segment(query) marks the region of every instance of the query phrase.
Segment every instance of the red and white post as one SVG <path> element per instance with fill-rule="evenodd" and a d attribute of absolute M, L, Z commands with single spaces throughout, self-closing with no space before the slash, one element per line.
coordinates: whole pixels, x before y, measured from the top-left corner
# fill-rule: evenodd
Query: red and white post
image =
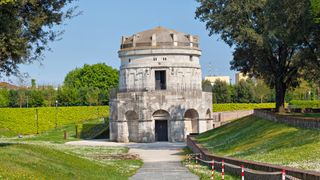
<path fill-rule="evenodd" d="M 286 178 L 286 172 L 284 168 L 282 171 L 282 180 L 285 180 Z"/>
<path fill-rule="evenodd" d="M 244 165 L 242 165 L 241 168 L 241 179 L 244 180 Z"/>
<path fill-rule="evenodd" d="M 222 175 L 222 180 L 224 180 L 224 174 L 225 176 L 224 170 L 225 166 L 224 168 L 224 160 L 222 160 L 222 172 L 221 177 Z"/>
<path fill-rule="evenodd" d="M 214 178 L 214 158 L 212 161 L 212 172 L 211 179 L 213 180 Z"/>

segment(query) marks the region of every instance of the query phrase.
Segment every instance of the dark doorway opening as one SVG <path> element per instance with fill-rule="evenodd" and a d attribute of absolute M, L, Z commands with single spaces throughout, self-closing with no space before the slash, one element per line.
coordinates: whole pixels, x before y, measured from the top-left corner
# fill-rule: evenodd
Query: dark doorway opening
<path fill-rule="evenodd" d="M 162 70 L 163 71 L 155 71 L 155 89 L 158 90 L 162 90 L 166 89 L 166 71 Z"/>
<path fill-rule="evenodd" d="M 168 125 L 167 120 L 155 120 L 155 140 L 158 141 L 168 141 Z"/>

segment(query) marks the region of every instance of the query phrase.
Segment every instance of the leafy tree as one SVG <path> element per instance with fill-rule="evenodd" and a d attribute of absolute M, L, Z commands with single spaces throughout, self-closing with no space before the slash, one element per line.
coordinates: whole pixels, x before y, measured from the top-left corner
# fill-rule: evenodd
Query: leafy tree
<path fill-rule="evenodd" d="M 202 80 L 202 90 L 206 92 L 212 92 L 212 85 L 210 81 L 208 80 Z"/>
<path fill-rule="evenodd" d="M 9 104 L 9 94 L 7 90 L 5 89 L 0 89 L 0 107 L 7 107 Z"/>
<path fill-rule="evenodd" d="M 258 101 L 256 102 L 264 103 L 262 102 L 266 99 L 267 95 L 271 93 L 271 89 L 265 84 L 263 80 L 256 80 L 255 88 L 254 89 L 256 98 Z"/>
<path fill-rule="evenodd" d="M 246 103 L 253 102 L 254 97 L 253 86 L 253 85 L 246 81 L 242 80 L 237 84 L 235 86 L 235 92 L 236 102 L 241 103 Z"/>
<path fill-rule="evenodd" d="M 38 90 L 31 90 L 29 100 L 30 98 L 29 102 L 30 101 L 29 103 L 31 107 L 40 107 L 44 105 L 44 98 L 42 92 Z"/>
<path fill-rule="evenodd" d="M 73 88 L 77 89 L 86 88 L 91 88 L 95 89 L 104 90 L 101 92 L 105 93 L 109 92 L 112 88 L 114 88 L 118 86 L 119 77 L 118 76 L 118 70 L 114 69 L 111 67 L 103 63 L 97 63 L 99 64 L 89 65 L 85 64 L 82 68 L 78 68 L 68 73 L 64 81 L 64 86 L 68 88 Z M 105 94 L 106 97 L 108 97 L 108 94 Z"/>
<path fill-rule="evenodd" d="M 228 84 L 224 81 L 222 81 L 218 79 L 219 80 L 216 80 L 212 88 L 213 98 L 214 96 L 213 102 L 220 103 L 225 103 L 230 102 L 230 96 L 228 88 Z"/>
<path fill-rule="evenodd" d="M 77 105 L 81 104 L 79 102 L 79 94 L 78 90 L 74 88 L 62 87 L 63 88 L 58 88 L 57 94 L 57 98 L 59 103 L 59 105 L 66 106 Z"/>
<path fill-rule="evenodd" d="M 73 17 L 75 8 L 66 8 L 73 0 L 45 0 L 41 1 L 37 0 L 14 0 L 1 0 L 0 5 L 0 74 L 10 75 L 13 74 L 18 74 L 18 64 L 30 63 L 41 58 L 45 50 L 48 49 L 48 43 L 55 40 L 62 32 L 57 31 L 55 27 L 63 23 L 67 19 Z"/>
<path fill-rule="evenodd" d="M 18 93 L 18 104 L 21 109 L 25 104 L 26 102 L 26 91 L 21 89 L 19 89 L 17 93 Z"/>
<path fill-rule="evenodd" d="M 230 46 L 235 48 L 233 60 L 231 62 L 231 69 L 241 71 L 257 78 L 263 79 L 273 90 L 274 87 L 276 94 L 276 109 L 283 112 L 285 95 L 288 88 L 293 88 L 299 86 L 299 78 L 303 69 L 308 61 L 317 61 L 316 49 L 319 45 L 313 40 L 319 37 L 318 28 L 315 24 L 310 9 L 310 1 L 304 0 L 259 0 L 253 1 L 239 0 L 235 1 L 223 0 L 210 1 L 204 0 L 197 0 L 200 4 L 196 11 L 196 17 L 205 22 L 210 35 L 215 34 L 220 34 L 222 39 Z"/>
<path fill-rule="evenodd" d="M 35 79 L 31 79 L 31 87 L 32 89 L 36 89 L 36 80 Z"/>
<path fill-rule="evenodd" d="M 9 90 L 9 97 L 8 95 L 9 105 L 11 107 L 16 107 L 20 106 L 18 104 L 18 92 L 14 90 Z"/>
<path fill-rule="evenodd" d="M 316 23 L 320 23 L 320 0 L 311 0 L 312 10 L 313 16 L 314 14 L 315 21 Z"/>

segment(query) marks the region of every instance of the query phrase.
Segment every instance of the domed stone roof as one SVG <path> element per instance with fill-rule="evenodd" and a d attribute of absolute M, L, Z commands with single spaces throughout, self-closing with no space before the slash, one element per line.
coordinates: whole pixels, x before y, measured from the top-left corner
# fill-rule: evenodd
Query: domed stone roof
<path fill-rule="evenodd" d="M 166 47 L 170 46 L 198 48 L 198 36 L 195 36 L 182 33 L 175 30 L 169 29 L 160 26 L 152 29 L 137 33 L 129 37 L 124 37 L 122 38 L 121 49 L 131 48 L 144 47 L 154 47 L 152 48 L 162 47 L 166 46 Z"/>

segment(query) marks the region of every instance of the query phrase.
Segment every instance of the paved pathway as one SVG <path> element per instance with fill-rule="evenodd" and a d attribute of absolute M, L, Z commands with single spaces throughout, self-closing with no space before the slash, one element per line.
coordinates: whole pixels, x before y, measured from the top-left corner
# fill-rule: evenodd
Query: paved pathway
<path fill-rule="evenodd" d="M 110 142 L 99 140 L 88 140 L 86 141 L 77 141 L 69 142 L 66 144 L 77 145 L 105 146 L 125 146 L 130 148 L 129 153 L 138 154 L 143 161 L 144 165 L 134 176 L 129 179 L 134 180 L 173 180 L 177 179 L 182 180 L 195 180 L 199 179 L 197 176 L 189 172 L 186 168 L 181 165 L 182 156 L 181 155 L 181 149 L 186 146 L 185 143 L 171 143 L 167 142 L 145 143 L 118 143 Z"/>

